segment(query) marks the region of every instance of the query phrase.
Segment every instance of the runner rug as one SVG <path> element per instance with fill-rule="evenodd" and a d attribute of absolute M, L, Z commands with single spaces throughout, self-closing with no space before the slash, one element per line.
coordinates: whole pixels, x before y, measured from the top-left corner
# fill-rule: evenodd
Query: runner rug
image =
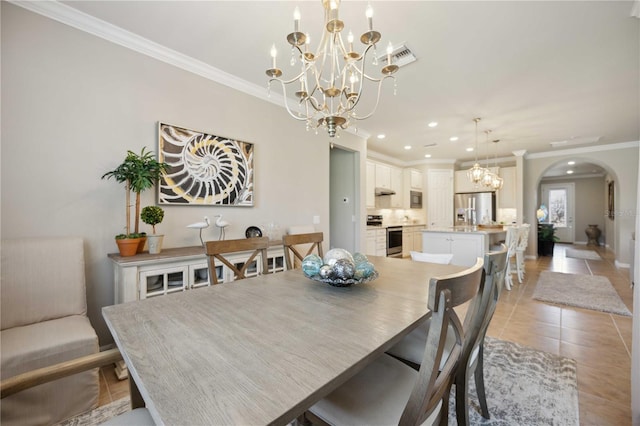
<path fill-rule="evenodd" d="M 470 384 L 470 424 L 477 425 L 579 425 L 578 396 L 576 374 L 576 364 L 574 360 L 539 351 L 517 344 L 487 337 L 485 343 L 485 387 L 491 420 L 481 418 L 473 379 Z M 124 398 L 68 420 L 60 424 L 66 426 L 96 426 L 119 414 L 129 410 L 129 398 Z M 455 412 L 455 397 L 452 393 L 449 422 L 450 425 L 456 425 Z"/>
<path fill-rule="evenodd" d="M 627 308 L 606 276 L 600 276 L 562 273 L 545 271 L 541 272 L 532 298 L 540 301 L 576 307 L 627 316 L 631 316 L 631 312 Z"/>
<path fill-rule="evenodd" d="M 565 254 L 566 257 L 583 259 L 592 260 L 602 260 L 601 256 L 596 252 L 592 250 L 582 250 L 570 249 L 566 249 Z"/>

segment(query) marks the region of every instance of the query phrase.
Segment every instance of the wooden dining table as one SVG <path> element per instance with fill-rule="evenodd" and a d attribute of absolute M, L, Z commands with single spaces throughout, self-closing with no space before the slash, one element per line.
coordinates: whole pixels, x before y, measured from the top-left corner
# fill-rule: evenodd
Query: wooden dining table
<path fill-rule="evenodd" d="M 460 271 L 465 267 L 416 262 L 402 259 L 370 256 L 379 276 L 374 281 L 347 287 L 335 287 L 305 277 L 299 269 L 255 277 L 160 297 L 104 307 L 103 315 L 129 370 L 132 393 L 132 407 L 146 405 L 157 425 L 230 425 L 287 424 L 351 377 L 421 323 L 428 315 L 428 285 L 430 278 Z"/>

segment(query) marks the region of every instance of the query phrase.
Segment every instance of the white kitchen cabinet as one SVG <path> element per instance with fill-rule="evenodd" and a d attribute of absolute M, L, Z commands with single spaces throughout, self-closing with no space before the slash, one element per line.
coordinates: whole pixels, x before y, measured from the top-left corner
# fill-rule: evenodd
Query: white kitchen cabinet
<path fill-rule="evenodd" d="M 368 160 L 366 163 L 366 208 L 375 208 L 375 168 L 376 164 Z"/>
<path fill-rule="evenodd" d="M 391 167 L 391 189 L 396 193 L 390 197 L 390 208 L 403 208 L 403 169 L 396 167 Z"/>
<path fill-rule="evenodd" d="M 423 188 L 423 176 L 422 172 L 413 169 L 409 169 L 410 183 L 410 188 L 413 190 L 422 190 Z"/>
<path fill-rule="evenodd" d="M 454 195 L 453 172 L 451 169 L 429 169 L 427 173 L 427 190 L 426 199 L 427 217 L 429 226 L 445 227 L 453 225 L 453 199 Z"/>
<path fill-rule="evenodd" d="M 409 257 L 411 251 L 422 251 L 422 232 L 421 232 L 425 225 L 408 225 L 403 227 L 403 238 L 402 242 L 403 246 L 403 257 Z"/>
<path fill-rule="evenodd" d="M 455 171 L 454 186 L 455 193 L 464 193 L 483 192 L 492 191 L 492 189 L 485 186 L 480 183 L 475 183 L 471 182 L 467 176 L 467 169 L 463 170 Z M 489 169 L 494 173 L 499 173 L 499 167 L 490 167 Z"/>
<path fill-rule="evenodd" d="M 380 256 L 386 256 L 386 231 L 385 227 L 380 229 L 368 229 L 366 232 L 366 236 L 365 255 Z"/>
<path fill-rule="evenodd" d="M 122 257 L 115 253 L 107 255 L 113 261 L 115 303 L 117 304 L 194 289 L 210 285 L 207 259 L 203 248 L 199 246 L 165 249 L 159 254 L 144 253 L 129 257 Z M 274 242 L 273 246 L 268 249 L 268 257 L 267 261 L 270 272 L 285 271 L 284 252 L 280 242 Z M 216 263 L 216 272 L 219 283 L 234 281 L 233 271 L 221 263 Z M 229 261 L 237 265 L 242 265 L 252 253 L 248 252 L 228 256 Z M 261 272 L 261 262 L 258 258 L 249 268 L 246 276 L 256 275 Z"/>
<path fill-rule="evenodd" d="M 434 254 L 453 254 L 452 264 L 464 266 L 471 266 L 475 264 L 478 257 L 483 258 L 485 253 L 490 252 L 490 247 L 506 236 L 506 231 L 482 232 L 458 232 L 422 231 L 422 252 Z"/>
<path fill-rule="evenodd" d="M 391 166 L 385 165 L 386 164 L 375 163 L 375 187 L 389 189 L 391 189 Z"/>
<path fill-rule="evenodd" d="M 516 209 L 517 200 L 516 199 L 516 167 L 502 167 L 499 171 L 500 176 L 503 180 L 503 187 L 497 191 L 497 198 L 498 208 L 503 209 Z"/>

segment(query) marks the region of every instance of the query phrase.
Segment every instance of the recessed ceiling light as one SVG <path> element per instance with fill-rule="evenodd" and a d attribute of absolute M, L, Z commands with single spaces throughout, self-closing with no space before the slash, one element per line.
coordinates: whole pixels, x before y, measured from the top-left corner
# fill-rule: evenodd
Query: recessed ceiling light
<path fill-rule="evenodd" d="M 572 174 L 575 172 L 572 170 L 567 170 L 566 174 L 567 173 L 568 174 Z"/>
<path fill-rule="evenodd" d="M 413 147 L 409 145 L 405 145 L 404 148 L 405 150 L 409 150 Z"/>
<path fill-rule="evenodd" d="M 456 136 L 454 136 L 449 139 L 451 142 L 454 142 L 458 140 L 459 138 Z"/>
<path fill-rule="evenodd" d="M 383 139 L 387 136 L 384 134 L 378 134 L 377 137 L 379 139 Z"/>
<path fill-rule="evenodd" d="M 431 158 L 431 154 L 425 154 L 424 157 L 427 158 Z"/>
<path fill-rule="evenodd" d="M 468 152 L 470 152 L 474 151 L 474 148 L 473 147 L 470 147 L 466 148 L 467 153 Z"/>
<path fill-rule="evenodd" d="M 428 122 L 428 126 L 432 128 L 436 127 L 438 124 L 437 122 L 433 121 L 429 123 Z"/>
<path fill-rule="evenodd" d="M 571 165 L 575 165 L 575 161 L 570 161 L 566 164 Z"/>

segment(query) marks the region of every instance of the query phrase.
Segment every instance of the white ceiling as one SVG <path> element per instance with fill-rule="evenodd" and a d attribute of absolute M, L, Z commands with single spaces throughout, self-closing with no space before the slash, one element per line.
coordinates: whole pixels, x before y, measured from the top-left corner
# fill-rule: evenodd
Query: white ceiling
<path fill-rule="evenodd" d="M 632 16 L 633 1 L 442 1 L 372 1 L 375 28 L 383 34 L 379 52 L 383 53 L 389 40 L 395 44 L 405 42 L 419 59 L 397 72 L 397 95 L 393 96 L 393 83 L 388 81 L 383 90 L 381 104 L 373 118 L 359 122 L 359 129 L 371 135 L 368 145 L 370 149 L 408 163 L 421 162 L 428 152 L 433 160 L 473 160 L 475 155 L 464 150 L 474 146 L 474 117 L 479 117 L 479 158 L 487 156 L 484 130 L 491 129 L 490 140 L 499 139 L 499 144 L 489 144 L 489 156 L 506 157 L 516 150 L 525 150 L 529 153 L 636 141 L 640 140 L 640 20 Z M 203 62 L 246 81 L 266 88 L 268 78 L 264 70 L 270 66 L 269 50 L 274 41 L 279 51 L 279 65 L 289 77 L 295 71 L 288 65 L 289 53 L 285 37 L 293 28 L 293 9 L 298 5 L 302 14 L 301 28 L 317 41 L 320 35 L 323 11 L 319 0 L 308 1 L 70 1 L 65 4 Z M 342 1 L 340 17 L 356 36 L 366 30 L 365 1 Z M 549 142 L 568 141 L 559 148 L 552 148 Z M 380 132 L 388 136 L 381 142 L 374 137 Z M 431 120 L 440 123 L 434 129 L 426 126 Z M 449 142 L 451 136 L 459 137 L 458 142 Z"/>

